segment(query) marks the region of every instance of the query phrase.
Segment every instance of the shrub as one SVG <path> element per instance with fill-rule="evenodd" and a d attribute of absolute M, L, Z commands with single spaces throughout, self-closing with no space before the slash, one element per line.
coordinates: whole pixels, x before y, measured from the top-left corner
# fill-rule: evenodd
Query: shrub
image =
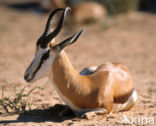
<path fill-rule="evenodd" d="M 116 14 L 128 12 L 129 10 L 133 10 L 138 8 L 138 5 L 140 0 L 79 0 L 79 2 L 90 1 L 95 1 L 100 3 L 104 5 L 107 10 L 109 14 L 113 14 L 114 15 Z M 71 0 L 71 1 L 75 2 L 72 0 Z"/>
<path fill-rule="evenodd" d="M 128 11 L 137 9 L 138 7 L 139 0 L 96 0 L 98 1 L 104 5 L 106 7 L 109 14 L 116 14 L 128 12 Z"/>
<path fill-rule="evenodd" d="M 18 114 L 16 113 L 21 113 L 25 112 L 27 108 L 30 110 L 31 110 L 31 103 L 28 102 L 29 95 L 36 89 L 38 88 L 41 89 L 43 88 L 37 87 L 32 88 L 28 93 L 23 92 L 25 91 L 25 87 L 21 89 L 20 92 L 16 92 L 16 89 L 15 91 L 15 95 L 13 99 L 9 98 L 10 97 L 5 97 L 3 93 L 3 88 L 2 91 L 2 98 L 0 100 L 0 114 L 6 114 L 13 113 Z"/>

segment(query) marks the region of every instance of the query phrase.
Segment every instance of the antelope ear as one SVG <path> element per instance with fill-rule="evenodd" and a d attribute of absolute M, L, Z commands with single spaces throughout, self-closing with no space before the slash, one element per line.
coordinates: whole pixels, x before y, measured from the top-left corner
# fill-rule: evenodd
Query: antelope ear
<path fill-rule="evenodd" d="M 83 29 L 81 30 L 70 37 L 65 40 L 59 44 L 56 46 L 58 46 L 60 50 L 64 49 L 65 47 L 75 42 L 77 42 L 75 41 L 79 38 L 83 31 Z"/>

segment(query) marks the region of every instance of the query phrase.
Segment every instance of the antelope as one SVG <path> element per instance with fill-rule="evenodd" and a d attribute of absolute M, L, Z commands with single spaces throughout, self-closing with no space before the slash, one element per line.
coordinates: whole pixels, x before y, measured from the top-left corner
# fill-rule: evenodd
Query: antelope
<path fill-rule="evenodd" d="M 123 65 L 119 63 L 105 63 L 99 66 L 88 67 L 83 69 L 80 73 L 76 71 L 64 50 L 65 47 L 74 43 L 79 38 L 83 31 L 81 30 L 61 42 L 55 42 L 55 38 L 61 30 L 64 22 L 65 17 L 70 8 L 68 7 L 64 9 L 63 8 L 59 8 L 53 11 L 50 15 L 47 22 L 45 30 L 41 37 L 37 40 L 36 47 L 36 52 L 33 60 L 25 72 L 24 79 L 28 82 L 33 82 L 42 78 L 48 76 L 52 83 L 52 84 L 60 97 L 66 104 L 69 108 L 73 110 L 76 115 L 81 115 L 89 113 L 102 114 L 107 114 L 111 112 L 116 112 L 128 110 L 136 103 L 137 97 L 137 93 L 133 85 L 133 81 L 131 76 L 127 68 Z M 51 31 L 52 20 L 54 15 L 59 12 L 62 12 L 60 19 L 55 29 Z"/>
<path fill-rule="evenodd" d="M 104 21 L 104 20 L 106 16 L 106 11 L 104 7 L 97 2 L 90 1 L 86 2 L 78 1 L 72 1 L 56 0 L 40 0 L 40 5 L 41 7 L 49 10 L 53 10 L 57 8 L 64 8 L 68 5 L 73 9 L 71 17 L 73 25 L 74 24 L 80 24 L 93 23 L 97 21 Z"/>
<path fill-rule="evenodd" d="M 75 23 L 81 24 L 90 23 L 98 21 L 103 21 L 105 19 L 106 15 L 106 11 L 104 7 L 103 6 L 96 2 L 90 1 L 86 2 L 84 2 L 77 5 L 73 6 L 73 11 L 72 16 L 74 24 Z"/>

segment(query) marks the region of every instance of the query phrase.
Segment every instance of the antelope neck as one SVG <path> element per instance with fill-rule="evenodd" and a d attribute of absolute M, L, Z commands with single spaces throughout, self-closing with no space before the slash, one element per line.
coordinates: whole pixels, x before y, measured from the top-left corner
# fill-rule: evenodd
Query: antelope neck
<path fill-rule="evenodd" d="M 53 79 L 54 79 L 53 81 L 57 83 L 58 83 L 58 81 L 64 80 L 64 84 L 69 78 L 72 79 L 76 79 L 79 75 L 75 69 L 74 68 L 67 55 L 63 50 L 60 54 L 55 57 L 52 67 Z"/>
<path fill-rule="evenodd" d="M 60 55 L 56 56 L 52 65 L 52 74 L 50 78 L 54 81 L 53 82 L 54 87 L 63 101 L 67 104 L 74 110 L 81 111 L 80 106 L 81 102 L 78 102 L 77 98 L 80 98 L 82 102 L 86 102 L 85 101 L 86 98 L 84 96 L 88 93 L 90 92 L 89 87 L 86 81 L 89 81 L 80 76 L 79 74 L 74 68 L 71 63 L 68 57 L 64 51 L 62 51 Z"/>
<path fill-rule="evenodd" d="M 83 92 L 83 91 L 82 87 L 87 86 L 85 83 L 82 83 L 82 78 L 77 71 L 76 71 L 68 58 L 68 57 L 64 51 L 62 51 L 61 54 L 57 55 L 52 65 L 52 75 L 51 75 L 55 86 L 57 86 L 57 87 L 60 91 L 61 92 L 67 97 L 68 97 L 72 94 L 76 96 L 78 92 Z"/>

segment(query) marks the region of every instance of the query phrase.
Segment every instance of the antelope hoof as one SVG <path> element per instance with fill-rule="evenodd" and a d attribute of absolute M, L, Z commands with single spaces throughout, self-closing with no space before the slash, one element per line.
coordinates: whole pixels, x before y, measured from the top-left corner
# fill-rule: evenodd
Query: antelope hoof
<path fill-rule="evenodd" d="M 89 112 L 82 114 L 80 117 L 80 118 L 85 119 L 90 119 L 92 117 L 96 116 L 96 113 L 94 112 Z"/>

